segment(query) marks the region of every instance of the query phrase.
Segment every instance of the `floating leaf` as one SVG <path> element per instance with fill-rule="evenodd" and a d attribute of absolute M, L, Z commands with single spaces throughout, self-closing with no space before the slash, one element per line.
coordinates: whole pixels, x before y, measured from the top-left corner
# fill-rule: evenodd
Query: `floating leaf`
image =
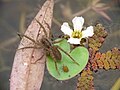
<path fill-rule="evenodd" d="M 59 46 L 67 52 L 71 54 L 70 55 L 76 60 L 77 63 L 78 61 L 79 65 L 75 64 L 66 54 L 61 51 L 60 51 L 62 55 L 62 60 L 59 62 L 57 62 L 58 72 L 59 70 L 60 76 L 56 70 L 55 65 L 55 63 L 51 57 L 49 55 L 47 59 L 48 59 L 46 63 L 47 63 L 47 68 L 50 74 L 54 77 L 59 80 L 64 80 L 69 79 L 75 76 L 82 71 L 85 67 L 88 61 L 89 54 L 87 49 L 83 47 L 78 47 L 72 50 L 71 53 L 70 50 L 70 45 L 66 42 L 68 41 L 65 40 L 61 41 L 61 42 L 57 44 Z M 63 68 L 62 70 L 63 66 L 67 66 L 69 70 L 68 72 L 64 72 Z"/>
<path fill-rule="evenodd" d="M 101 60 L 97 60 L 98 67 L 101 69 L 103 69 L 104 65 L 102 61 Z"/>
<path fill-rule="evenodd" d="M 111 51 L 107 51 L 106 54 L 106 59 L 110 60 L 108 59 L 110 59 L 112 55 Z"/>
<path fill-rule="evenodd" d="M 97 51 L 99 50 L 99 48 L 94 46 L 94 44 L 89 43 L 89 45 L 88 43 L 89 47 Z"/>
<path fill-rule="evenodd" d="M 120 69 L 120 53 L 119 49 L 115 48 L 114 48 L 110 51 L 105 52 L 107 53 L 102 53 L 102 54 L 99 52 L 95 52 L 97 53 L 93 55 L 95 56 L 91 56 L 94 57 L 90 59 L 91 67 L 93 71 L 95 71 L 100 68 L 101 69 L 105 68 L 104 69 L 106 70 L 111 69 Z"/>
<path fill-rule="evenodd" d="M 98 69 L 96 61 L 92 62 L 92 69 L 95 71 Z"/>
<path fill-rule="evenodd" d="M 99 53 L 98 51 L 95 55 L 95 58 L 93 59 L 97 60 L 100 59 L 101 55 L 100 51 Z"/>
<path fill-rule="evenodd" d="M 103 62 L 104 67 L 106 70 L 110 69 L 110 66 L 107 60 L 105 59 Z"/>
<path fill-rule="evenodd" d="M 105 53 L 102 53 L 100 60 L 103 61 L 105 60 Z"/>
<path fill-rule="evenodd" d="M 120 61 L 116 60 L 114 60 L 115 64 L 118 69 L 120 69 Z"/>
<path fill-rule="evenodd" d="M 78 78 L 77 89 L 78 90 L 94 90 L 94 86 L 93 81 L 92 71 L 87 70 L 83 70 L 81 74 L 81 77 Z"/>
<path fill-rule="evenodd" d="M 116 66 L 113 60 L 109 59 L 108 61 L 111 69 L 115 69 L 116 67 Z"/>
<path fill-rule="evenodd" d="M 120 69 L 120 50 L 116 48 L 113 48 L 111 52 L 112 52 L 112 55 L 111 60 L 113 60 L 117 68 Z"/>
<path fill-rule="evenodd" d="M 104 39 L 107 35 L 107 33 L 104 28 L 101 24 L 97 24 L 94 28 L 94 35 L 90 38 L 89 39 L 89 43 L 88 44 L 89 48 L 91 48 L 97 51 L 98 51 L 104 41 Z"/>

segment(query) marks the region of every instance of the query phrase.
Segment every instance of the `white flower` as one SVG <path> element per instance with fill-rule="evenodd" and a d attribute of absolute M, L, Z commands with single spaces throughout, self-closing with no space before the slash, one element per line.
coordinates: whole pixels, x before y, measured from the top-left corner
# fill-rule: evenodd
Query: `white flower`
<path fill-rule="evenodd" d="M 71 29 L 67 22 L 64 22 L 62 26 L 61 27 L 61 31 L 65 34 L 70 36 L 70 38 L 68 40 L 69 43 L 74 44 L 80 44 L 81 39 L 83 38 L 87 38 L 93 36 L 94 32 L 93 30 L 93 26 L 90 26 L 85 29 L 87 30 L 81 30 L 83 29 L 84 19 L 83 17 L 75 17 L 75 19 L 74 17 L 72 21 L 74 29 L 74 30 Z"/>

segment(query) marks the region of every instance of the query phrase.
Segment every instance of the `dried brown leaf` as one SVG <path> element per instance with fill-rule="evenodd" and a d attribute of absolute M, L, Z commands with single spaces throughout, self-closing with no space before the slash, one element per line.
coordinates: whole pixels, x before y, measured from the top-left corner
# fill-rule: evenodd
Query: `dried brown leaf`
<path fill-rule="evenodd" d="M 45 61 L 45 56 L 38 62 L 37 62 L 33 64 L 30 62 L 33 62 L 38 59 L 43 55 L 43 49 L 37 49 L 32 48 L 28 49 L 22 49 L 17 51 L 15 55 L 12 71 L 10 79 L 10 90 L 38 90 L 40 89 L 43 78 L 44 73 Z M 35 18 L 44 26 L 47 32 L 49 32 L 49 30 L 46 24 L 44 23 L 46 22 L 51 26 L 52 17 L 53 13 L 53 10 L 54 0 L 47 0 L 44 4 L 41 9 L 38 13 Z M 25 35 L 34 39 L 34 40 L 38 40 L 42 38 L 43 33 L 42 29 L 36 21 L 35 19 L 34 19 L 29 26 L 26 32 L 25 31 Z M 34 46 L 34 43 L 27 39 L 23 37 L 23 38 L 20 43 L 19 48 L 29 46 Z"/>

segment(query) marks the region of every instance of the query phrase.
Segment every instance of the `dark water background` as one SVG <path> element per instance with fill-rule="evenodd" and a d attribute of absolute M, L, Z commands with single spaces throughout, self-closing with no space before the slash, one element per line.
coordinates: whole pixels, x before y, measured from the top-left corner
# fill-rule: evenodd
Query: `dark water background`
<path fill-rule="evenodd" d="M 23 33 L 33 18 L 35 16 L 45 0 L 0 0 L 0 90 L 9 90 L 9 79 L 10 75 L 15 52 L 20 40 L 16 33 L 19 32 Z M 85 19 L 85 24 L 88 25 L 93 25 L 98 22 L 102 23 L 106 28 L 106 29 L 109 34 L 100 50 L 102 52 L 106 52 L 106 51 L 111 49 L 114 47 L 120 48 L 120 0 L 101 0 L 100 2 L 107 4 L 110 8 L 104 12 L 111 18 L 111 21 L 99 14 L 92 10 L 90 10 L 82 14 L 82 15 Z M 60 36 L 58 35 L 63 34 L 60 31 L 60 25 L 58 24 L 62 24 L 65 21 L 71 21 L 71 17 L 76 13 L 86 9 L 87 7 L 91 5 L 92 0 L 56 0 L 55 6 L 54 9 L 54 19 L 58 21 L 59 22 L 54 21 L 52 27 L 52 31 L 55 37 Z M 120 78 L 120 71 L 118 70 L 112 70 L 106 71 L 104 70 L 100 70 L 96 73 L 94 73 L 94 79 L 95 89 L 98 90 L 110 90 L 110 89 L 118 78 Z M 49 74 L 46 69 L 45 71 L 45 75 L 43 83 L 41 90 L 75 90 L 76 88 L 77 77 L 71 79 L 66 81 L 58 81 L 49 75 Z M 65 14 L 64 12 L 70 11 L 68 10 L 72 10 L 72 14 L 70 13 Z M 63 11 L 66 10 L 68 11 Z"/>

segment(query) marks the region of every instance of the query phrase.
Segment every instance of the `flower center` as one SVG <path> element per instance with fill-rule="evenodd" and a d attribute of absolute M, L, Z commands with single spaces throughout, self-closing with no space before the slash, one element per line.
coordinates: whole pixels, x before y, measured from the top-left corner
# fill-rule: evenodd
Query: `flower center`
<path fill-rule="evenodd" d="M 72 32 L 72 37 L 75 38 L 81 38 L 82 36 L 82 32 L 78 30 L 76 30 Z"/>

